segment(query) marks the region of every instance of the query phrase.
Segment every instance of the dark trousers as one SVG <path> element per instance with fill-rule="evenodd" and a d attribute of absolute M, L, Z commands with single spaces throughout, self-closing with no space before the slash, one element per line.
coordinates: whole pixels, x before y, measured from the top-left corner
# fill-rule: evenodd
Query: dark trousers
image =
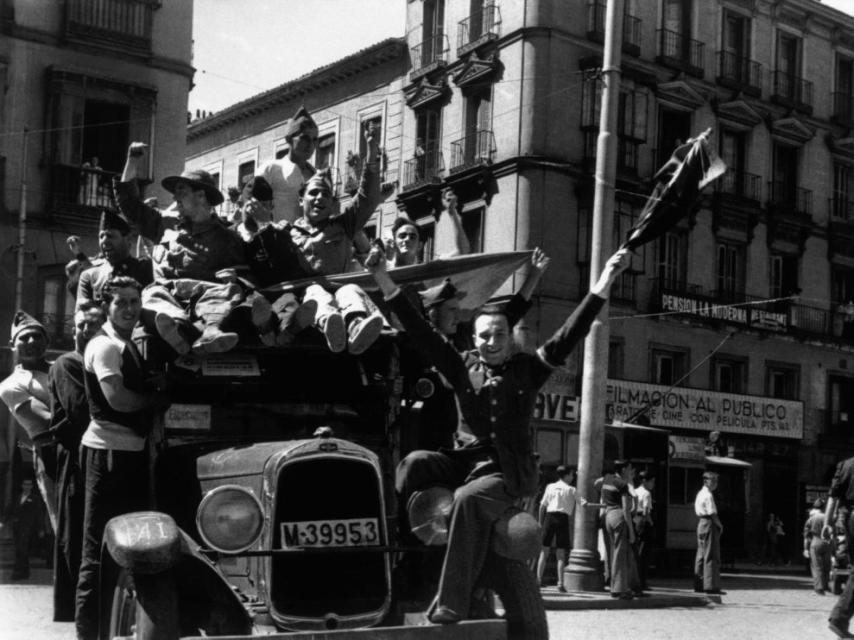
<path fill-rule="evenodd" d="M 13 520 L 13 532 L 15 556 L 13 571 L 13 578 L 24 578 L 29 577 L 30 570 L 29 557 L 30 548 L 39 528 L 39 516 L 37 503 L 33 503 L 20 508 Z"/>
<path fill-rule="evenodd" d="M 835 622 L 842 628 L 847 629 L 850 620 L 854 612 L 854 580 L 850 576 L 842 593 L 830 614 L 830 620 Z M 848 542 L 849 558 L 851 555 L 851 545 L 854 540 L 854 508 L 845 515 L 844 520 L 846 531 L 846 537 Z"/>
<path fill-rule="evenodd" d="M 85 489 L 85 504 L 83 520 L 83 547 L 76 596 L 76 628 L 79 640 L 97 639 L 99 616 L 99 584 L 101 541 L 106 524 L 112 518 L 121 514 L 145 509 L 147 505 L 147 455 L 145 451 L 136 452 L 94 449 L 84 446 L 81 450 Z"/>
<path fill-rule="evenodd" d="M 618 594 L 631 592 L 634 586 L 633 553 L 629 540 L 629 533 L 622 508 L 611 507 L 606 510 L 605 517 L 605 534 L 608 540 L 610 567 L 610 588 L 611 594 Z"/>
<path fill-rule="evenodd" d="M 638 520 L 635 526 L 636 540 L 634 549 L 637 563 L 638 576 L 640 584 L 643 589 L 647 588 L 647 577 L 649 560 L 653 539 L 653 527 L 647 522 L 643 520 Z"/>
<path fill-rule="evenodd" d="M 456 487 L 451 515 L 448 544 L 442 569 L 436 603 L 450 608 L 465 618 L 469 612 L 472 591 L 484 565 L 489 549 L 492 527 L 505 511 L 514 504 L 515 498 L 508 493 L 501 473 L 491 473 L 476 477 L 469 477 L 470 464 L 440 452 L 414 451 L 401 461 L 397 471 L 396 485 L 404 505 L 413 491 L 439 485 Z"/>
<path fill-rule="evenodd" d="M 815 591 L 824 591 L 828 590 L 829 584 L 829 575 L 831 563 L 830 552 L 830 543 L 819 536 L 811 537 L 809 550 L 810 568 L 813 581 L 813 586 Z"/>
<path fill-rule="evenodd" d="M 57 448 L 57 528 L 54 546 L 54 621 L 61 622 L 73 621 L 75 613 L 75 595 L 81 559 L 83 539 L 84 487 L 83 476 L 79 461 L 79 452 L 77 447 L 69 449 L 60 444 Z"/>
<path fill-rule="evenodd" d="M 699 586 L 702 582 L 702 589 L 707 590 L 720 590 L 720 566 L 721 562 L 720 545 L 720 530 L 711 518 L 700 518 L 697 528 L 698 547 L 695 559 L 695 583 Z"/>

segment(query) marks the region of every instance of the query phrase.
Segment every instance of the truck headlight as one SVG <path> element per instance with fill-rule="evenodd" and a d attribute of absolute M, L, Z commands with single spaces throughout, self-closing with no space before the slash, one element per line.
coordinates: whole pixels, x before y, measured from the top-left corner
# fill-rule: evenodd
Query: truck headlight
<path fill-rule="evenodd" d="M 410 497 L 407 506 L 410 530 L 423 544 L 440 546 L 447 543 L 450 515 L 453 504 L 453 493 L 445 487 L 434 487 L 421 491 L 417 491 Z"/>
<path fill-rule="evenodd" d="M 206 494 L 198 507 L 196 521 L 199 532 L 204 542 L 214 550 L 225 553 L 236 553 L 246 550 L 254 544 L 262 534 L 264 519 L 262 505 L 256 496 L 246 488 L 235 485 L 225 485 L 215 488 Z"/>

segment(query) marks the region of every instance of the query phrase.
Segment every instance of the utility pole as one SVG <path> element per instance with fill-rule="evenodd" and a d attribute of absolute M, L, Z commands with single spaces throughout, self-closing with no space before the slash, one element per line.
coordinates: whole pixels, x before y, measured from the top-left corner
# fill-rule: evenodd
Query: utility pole
<path fill-rule="evenodd" d="M 617 124 L 620 83 L 620 57 L 623 29 L 623 14 L 624 0 L 607 0 L 605 19 L 602 75 L 604 84 L 597 141 L 594 195 L 591 229 L 590 286 L 597 281 L 605 261 L 612 252 L 612 238 L 614 203 L 614 184 L 616 176 Z M 605 399 L 609 331 L 607 322 L 608 308 L 607 303 L 592 325 L 584 343 L 578 470 L 578 497 L 589 502 L 599 502 L 593 491 L 593 482 L 601 473 L 604 445 Z M 605 588 L 601 561 L 598 554 L 597 518 L 599 509 L 580 507 L 575 519 L 574 539 L 564 583 L 570 591 L 600 591 Z"/>

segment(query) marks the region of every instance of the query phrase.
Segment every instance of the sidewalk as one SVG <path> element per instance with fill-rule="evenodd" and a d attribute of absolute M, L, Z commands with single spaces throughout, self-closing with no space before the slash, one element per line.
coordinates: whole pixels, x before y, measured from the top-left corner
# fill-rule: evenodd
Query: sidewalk
<path fill-rule="evenodd" d="M 577 592 L 559 593 L 555 585 L 544 587 L 540 590 L 547 610 L 631 609 L 681 608 L 686 607 L 706 607 L 727 602 L 727 595 L 712 595 L 693 592 L 693 579 L 686 571 L 676 575 L 666 575 L 650 579 L 650 588 L 643 597 L 626 600 L 611 597 L 609 591 L 595 592 Z M 810 573 L 802 563 L 787 565 L 759 565 L 749 562 L 737 562 L 727 566 L 722 572 L 723 589 L 726 593 L 728 580 L 734 586 L 748 580 L 795 581 L 808 579 Z"/>

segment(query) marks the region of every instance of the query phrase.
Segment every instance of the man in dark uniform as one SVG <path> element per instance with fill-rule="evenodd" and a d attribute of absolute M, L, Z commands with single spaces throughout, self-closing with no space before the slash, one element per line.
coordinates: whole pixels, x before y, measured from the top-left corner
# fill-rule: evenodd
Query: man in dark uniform
<path fill-rule="evenodd" d="M 839 463 L 832 481 L 825 513 L 825 523 L 822 529 L 822 537 L 829 541 L 833 535 L 834 524 L 838 519 L 844 522 L 848 542 L 849 555 L 851 551 L 851 541 L 854 541 L 854 482 L 854 456 Z M 849 578 L 842 593 L 830 614 L 829 627 L 839 638 L 854 638 L 854 634 L 849 633 L 849 624 L 854 611 L 854 579 Z"/>
<path fill-rule="evenodd" d="M 436 600 L 429 613 L 430 621 L 441 624 L 454 623 L 468 616 L 473 588 L 486 559 L 492 526 L 517 499 L 535 495 L 538 489 L 539 470 L 531 436 L 530 419 L 538 390 L 584 336 L 606 301 L 612 282 L 628 264 L 629 251 L 623 249 L 609 259 L 599 280 L 565 323 L 535 354 L 513 353 L 511 333 L 507 316 L 501 308 L 488 306 L 480 309 L 474 317 L 475 350 L 462 355 L 429 323 L 392 280 L 386 270 L 382 252 L 375 248 L 366 262 L 389 305 L 422 353 L 450 383 L 457 395 L 463 420 L 460 424 L 457 449 L 445 452 L 414 451 L 402 461 L 397 470 L 396 487 L 405 502 L 414 491 L 436 485 L 457 487 L 451 515 L 447 548 Z"/>
<path fill-rule="evenodd" d="M 88 340 L 99 331 L 105 320 L 103 308 L 93 302 L 84 302 L 75 313 L 74 322 L 75 351 L 62 354 L 52 365 L 49 372 L 49 385 L 52 417 L 48 434 L 57 444 L 57 527 L 54 549 L 54 621 L 74 621 L 75 594 L 81 557 L 83 538 L 84 492 L 83 475 L 79 460 L 79 450 L 81 439 L 88 426 L 90 418 L 84 380 L 83 355 Z"/>
<path fill-rule="evenodd" d="M 153 267 L 149 258 L 137 259 L 131 255 L 131 226 L 123 216 L 105 209 L 101 216 L 99 228 L 99 247 L 105 260 L 99 265 L 87 269 L 81 274 L 76 296 L 76 308 L 80 309 L 85 302 L 100 304 L 101 291 L 108 280 L 113 276 L 129 276 L 145 287 L 153 281 Z"/>

